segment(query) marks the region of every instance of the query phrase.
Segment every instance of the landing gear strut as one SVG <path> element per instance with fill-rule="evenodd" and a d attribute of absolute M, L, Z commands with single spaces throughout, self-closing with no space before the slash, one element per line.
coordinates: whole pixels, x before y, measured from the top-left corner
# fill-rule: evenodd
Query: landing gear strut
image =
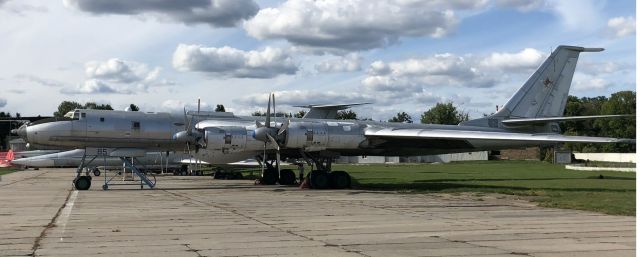
<path fill-rule="evenodd" d="M 332 171 L 331 164 L 336 156 L 320 156 L 320 154 L 314 156 L 301 152 L 301 154 L 307 162 L 315 164 L 316 169 L 311 171 L 308 176 L 309 184 L 312 189 L 325 189 L 329 188 L 338 189 L 345 189 L 351 187 L 351 177 L 346 171 Z"/>
<path fill-rule="evenodd" d="M 274 167 L 275 161 L 266 161 L 262 160 L 262 156 L 256 156 L 256 159 L 264 165 L 265 165 L 264 170 L 260 179 L 260 183 L 266 185 L 275 185 L 277 182 L 281 185 L 296 185 L 296 179 L 295 172 L 290 169 L 282 169 L 278 174 L 278 169 L 276 165 Z"/>

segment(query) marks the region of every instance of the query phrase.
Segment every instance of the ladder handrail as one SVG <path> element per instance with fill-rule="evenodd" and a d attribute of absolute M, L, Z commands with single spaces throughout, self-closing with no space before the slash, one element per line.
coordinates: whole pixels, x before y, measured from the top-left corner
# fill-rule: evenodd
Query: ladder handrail
<path fill-rule="evenodd" d="M 145 184 L 151 188 L 153 188 L 155 187 L 155 183 L 153 182 L 134 165 L 126 158 L 124 157 L 120 157 L 120 158 L 126 166 L 132 170 Z"/>

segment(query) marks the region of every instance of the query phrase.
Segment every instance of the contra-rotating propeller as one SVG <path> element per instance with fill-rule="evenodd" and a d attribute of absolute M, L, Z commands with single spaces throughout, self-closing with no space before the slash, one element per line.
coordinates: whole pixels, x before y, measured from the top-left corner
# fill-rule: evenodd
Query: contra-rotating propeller
<path fill-rule="evenodd" d="M 254 139 L 264 142 L 262 171 L 264 172 L 266 157 L 267 143 L 271 144 L 276 150 L 276 164 L 278 172 L 280 172 L 280 152 L 282 137 L 286 131 L 290 123 L 289 119 L 279 127 L 281 128 L 277 128 L 276 115 L 274 116 L 273 127 L 271 121 L 271 113 L 272 107 L 274 115 L 276 112 L 275 109 L 275 96 L 272 92 L 269 96 L 267 111 L 264 125 L 258 121 L 256 121 L 256 128 L 254 132 Z"/>
<path fill-rule="evenodd" d="M 186 108 L 184 108 L 184 120 L 185 130 L 177 132 L 173 135 L 173 139 L 180 142 L 184 142 L 186 146 L 189 155 L 191 156 L 191 147 L 195 145 L 195 152 L 197 153 L 204 143 L 202 141 L 203 137 L 203 133 L 199 130 L 194 128 L 193 119 L 193 115 L 188 119 L 187 114 Z M 199 112 L 199 106 L 198 109 Z"/>

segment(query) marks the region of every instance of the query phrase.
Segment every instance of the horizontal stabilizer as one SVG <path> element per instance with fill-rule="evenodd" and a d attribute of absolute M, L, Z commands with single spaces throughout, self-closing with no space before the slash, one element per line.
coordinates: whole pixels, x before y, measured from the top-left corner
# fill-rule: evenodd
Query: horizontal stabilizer
<path fill-rule="evenodd" d="M 552 122 L 561 122 L 572 121 L 589 120 L 607 118 L 615 118 L 634 117 L 636 114 L 626 114 L 624 115 L 603 115 L 581 116 L 555 117 L 533 118 L 527 118 L 511 119 L 503 120 L 502 123 L 507 126 L 515 126 L 536 125 L 541 125 Z"/>
<path fill-rule="evenodd" d="M 314 105 L 308 105 L 294 106 L 295 107 L 308 108 L 311 110 L 302 118 L 319 119 L 335 119 L 337 116 L 337 111 L 347 109 L 351 107 L 360 105 L 371 104 L 369 103 L 353 103 L 349 104 L 336 104 Z"/>

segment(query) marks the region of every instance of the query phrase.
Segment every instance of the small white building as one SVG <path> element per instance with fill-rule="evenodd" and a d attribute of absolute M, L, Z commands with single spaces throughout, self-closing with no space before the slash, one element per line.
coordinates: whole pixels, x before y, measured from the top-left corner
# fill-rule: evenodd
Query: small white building
<path fill-rule="evenodd" d="M 17 138 L 9 141 L 9 149 L 13 150 L 15 152 L 27 151 L 27 144 L 25 140 L 21 138 Z"/>
<path fill-rule="evenodd" d="M 574 153 L 575 158 L 578 159 L 594 161 L 613 162 L 625 162 L 636 163 L 637 156 L 636 153 Z"/>

